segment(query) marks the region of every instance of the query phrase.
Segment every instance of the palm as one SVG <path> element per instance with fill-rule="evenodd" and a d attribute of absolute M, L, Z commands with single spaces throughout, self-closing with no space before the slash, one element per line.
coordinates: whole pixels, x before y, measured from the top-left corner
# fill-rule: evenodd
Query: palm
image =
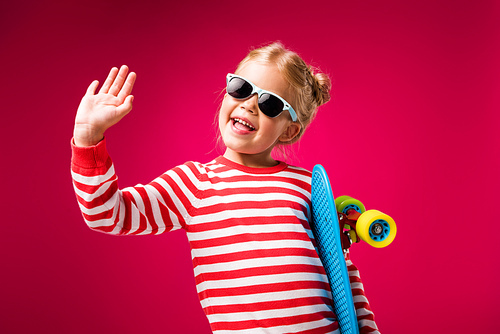
<path fill-rule="evenodd" d="M 102 128 L 109 124 L 114 124 L 119 117 L 120 113 L 116 109 L 122 104 L 117 97 L 111 94 L 100 93 L 95 95 L 85 95 L 82 100 L 77 112 L 76 123 L 89 125 Z"/>

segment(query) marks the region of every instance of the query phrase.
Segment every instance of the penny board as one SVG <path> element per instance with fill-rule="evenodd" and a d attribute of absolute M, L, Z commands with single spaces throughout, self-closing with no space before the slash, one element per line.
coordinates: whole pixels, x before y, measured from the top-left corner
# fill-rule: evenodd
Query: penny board
<path fill-rule="evenodd" d="M 316 165 L 313 170 L 311 183 L 312 211 L 313 220 L 311 226 L 318 248 L 319 255 L 325 269 L 331 287 L 334 310 L 337 317 L 341 333 L 344 334 L 357 334 L 359 333 L 356 315 L 348 273 L 340 239 L 340 230 L 338 218 L 331 186 L 325 169 L 320 165 Z"/>

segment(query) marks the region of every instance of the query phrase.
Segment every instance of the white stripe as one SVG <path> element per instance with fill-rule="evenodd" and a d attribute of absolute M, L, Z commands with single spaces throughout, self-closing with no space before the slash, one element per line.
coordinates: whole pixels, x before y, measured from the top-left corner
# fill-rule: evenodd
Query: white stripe
<path fill-rule="evenodd" d="M 366 297 L 367 296 L 361 295 L 353 295 L 353 302 L 356 303 L 368 303 L 368 301 Z"/>
<path fill-rule="evenodd" d="M 364 308 L 359 308 L 361 309 L 357 309 L 356 312 L 357 316 L 361 316 L 372 315 L 373 313 L 373 312 Z"/>
<path fill-rule="evenodd" d="M 198 232 L 187 232 L 190 241 L 210 240 L 214 238 L 220 238 L 240 235 L 243 234 L 256 234 L 280 232 L 296 232 L 298 237 L 302 233 L 307 233 L 308 231 L 301 224 L 285 223 L 279 223 L 275 224 L 266 224 L 238 226 L 234 226 L 213 230 Z"/>
<path fill-rule="evenodd" d="M 119 200 L 120 200 L 121 194 L 118 190 L 115 194 L 104 203 L 98 206 L 96 206 L 92 208 L 86 208 L 83 204 L 79 203 L 80 210 L 85 214 L 90 215 L 95 215 L 111 210 L 113 210 L 116 205 L 117 205 Z"/>
<path fill-rule="evenodd" d="M 238 253 L 247 251 L 264 250 L 278 249 L 287 248 L 297 248 L 302 249 L 315 250 L 310 241 L 294 240 L 270 240 L 268 241 L 253 241 L 237 243 L 212 247 L 201 248 L 197 248 L 196 253 L 204 256 L 225 255 L 223 254 Z"/>
<path fill-rule="evenodd" d="M 113 225 L 119 210 L 115 209 L 113 209 L 112 212 L 112 217 L 111 217 L 107 219 L 102 219 L 94 221 L 90 221 L 86 219 L 85 220 L 85 221 L 90 228 L 103 227 L 111 226 Z"/>
<path fill-rule="evenodd" d="M 74 189 L 77 195 L 81 198 L 85 200 L 86 202 L 90 202 L 96 198 L 99 197 L 105 193 L 116 180 L 116 178 L 112 178 L 102 184 L 97 190 L 92 193 L 88 193 L 77 188 L 75 184 L 74 185 Z"/>
<path fill-rule="evenodd" d="M 216 222 L 227 219 L 234 218 L 262 217 L 289 216 L 293 218 L 297 218 L 303 220 L 308 220 L 304 213 L 300 210 L 294 209 L 287 207 L 278 207 L 276 208 L 254 209 L 246 209 L 226 210 L 214 213 L 203 215 L 199 215 L 192 218 L 191 224 L 200 224 Z"/>
<path fill-rule="evenodd" d="M 289 189 L 295 191 L 304 195 L 308 197 L 310 196 L 310 192 L 298 186 L 288 182 L 284 181 L 271 181 L 254 179 L 249 181 L 229 181 L 227 182 L 223 181 L 216 183 L 211 183 L 210 180 L 201 182 L 199 182 L 199 188 L 201 191 L 211 189 L 216 190 L 222 190 L 244 188 L 276 188 Z"/>
<path fill-rule="evenodd" d="M 375 329 L 379 329 L 378 328 L 375 322 L 371 320 L 365 319 L 363 319 L 358 321 L 358 324 L 360 328 L 365 327 L 370 327 Z M 378 330 L 374 332 L 370 332 L 370 334 L 379 334 L 379 332 Z"/>
<path fill-rule="evenodd" d="M 289 291 L 283 291 L 268 293 L 263 293 L 249 294 L 237 296 L 232 296 L 212 297 L 201 300 L 201 304 L 203 308 L 210 306 L 228 306 L 234 304 L 252 304 L 261 302 L 278 301 L 290 300 L 300 298 L 322 297 L 329 298 L 329 293 L 327 290 L 311 288 L 312 289 L 304 289 Z"/>
<path fill-rule="evenodd" d="M 145 186 L 144 188 L 148 197 L 152 210 L 153 216 L 154 221 L 158 227 L 158 231 L 157 234 L 159 234 L 165 231 L 166 229 L 166 225 L 161 214 L 161 211 L 158 203 L 161 199 L 161 195 L 157 192 L 156 188 L 149 186 Z M 169 208 L 168 210 L 169 214 L 171 211 Z"/>
<path fill-rule="evenodd" d="M 166 225 L 161 214 L 160 204 L 164 206 L 169 214 L 169 220 L 173 226 L 172 230 L 175 230 L 181 228 L 177 215 L 172 211 L 171 207 L 167 206 L 162 196 L 156 187 L 149 185 L 144 186 L 144 187 L 150 200 L 151 205 L 153 209 L 154 218 L 159 228 L 158 234 L 164 232 L 166 229 Z M 167 191 L 168 193 L 167 189 L 163 188 Z"/>
<path fill-rule="evenodd" d="M 71 173 L 73 180 L 86 185 L 89 186 L 95 186 L 99 185 L 103 182 L 106 181 L 112 177 L 115 173 L 114 165 L 112 164 L 108 171 L 104 175 L 90 176 L 85 176 L 77 173 L 73 171 L 71 171 Z"/>
<path fill-rule="evenodd" d="M 249 173 L 236 169 L 232 169 L 224 171 L 214 171 L 222 167 L 227 167 L 224 165 L 219 164 L 219 165 L 210 166 L 210 170 L 208 173 L 211 177 L 216 176 L 222 179 L 228 178 L 232 178 L 236 176 L 242 176 L 256 178 L 268 178 L 277 177 L 282 178 L 282 177 L 299 180 L 310 183 L 311 177 L 310 175 L 304 175 L 294 172 L 284 170 L 279 172 L 274 173 L 258 174 Z M 310 172 L 305 169 L 299 167 L 289 166 L 290 170 Z M 203 168 L 200 173 L 204 174 L 205 170 Z"/>
<path fill-rule="evenodd" d="M 190 217 L 186 209 L 177 195 L 172 189 L 168 183 L 168 182 L 163 179 L 159 178 L 154 180 L 157 184 L 161 186 L 168 194 L 174 204 L 176 208 L 183 217 Z M 190 206 L 195 206 L 194 205 L 198 200 L 189 190 L 182 182 L 176 173 L 171 173 L 174 175 L 170 175 L 174 180 L 175 183 L 180 187 L 182 192 L 187 198 L 189 202 Z M 163 205 L 165 203 L 162 201 Z"/>
<path fill-rule="evenodd" d="M 120 200 L 119 213 L 119 217 L 120 217 L 119 221 L 111 233 L 112 234 L 117 234 L 121 232 L 123 228 L 124 219 L 126 211 L 126 208 L 123 199 Z"/>
<path fill-rule="evenodd" d="M 285 283 L 303 281 L 311 281 L 328 283 L 327 276 L 318 273 L 300 272 L 293 272 L 295 273 L 290 273 L 266 275 L 255 276 L 231 279 L 221 280 L 203 281 L 197 285 L 197 291 L 201 292 L 206 290 L 245 287 L 260 285 L 280 283 Z"/>
<path fill-rule="evenodd" d="M 145 213 L 145 207 L 142 198 L 135 188 L 127 188 L 128 193 L 130 193 L 134 199 L 136 203 L 135 206 L 131 201 L 130 205 L 131 221 L 131 227 L 129 233 L 131 233 L 135 232 L 139 229 L 140 225 L 140 221 L 141 213 Z M 147 225 L 151 231 L 151 228 L 148 221 Z"/>
<path fill-rule="evenodd" d="M 280 192 L 270 192 L 259 194 L 245 193 L 226 195 L 219 196 L 215 195 L 204 198 L 203 202 L 201 203 L 200 207 L 207 207 L 219 204 L 236 203 L 260 202 L 273 201 L 286 201 L 297 202 L 305 207 L 309 205 L 305 200 L 300 197 L 286 193 Z"/>
<path fill-rule="evenodd" d="M 351 282 L 350 285 L 351 285 L 351 289 L 359 289 L 363 290 L 363 284 L 359 282 Z"/>
<path fill-rule="evenodd" d="M 308 305 L 295 307 L 291 308 L 275 309 L 259 311 L 247 312 L 211 314 L 207 315 L 210 322 L 236 322 L 252 320 L 262 320 L 276 318 L 280 318 L 298 316 L 308 314 L 323 312 L 331 312 L 333 318 L 333 315 L 332 309 L 325 304 L 320 305 Z M 334 321 L 332 317 L 329 321 L 330 323 Z"/>

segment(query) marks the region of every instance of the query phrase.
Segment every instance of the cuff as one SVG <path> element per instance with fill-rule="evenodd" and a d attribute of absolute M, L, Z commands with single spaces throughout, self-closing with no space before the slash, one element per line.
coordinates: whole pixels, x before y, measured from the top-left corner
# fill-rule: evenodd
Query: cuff
<path fill-rule="evenodd" d="M 71 140 L 72 154 L 72 164 L 82 168 L 96 168 L 105 167 L 106 163 L 109 159 L 109 155 L 106 148 L 106 137 L 97 144 L 93 146 L 85 147 L 80 147 L 75 145 L 73 137 Z"/>

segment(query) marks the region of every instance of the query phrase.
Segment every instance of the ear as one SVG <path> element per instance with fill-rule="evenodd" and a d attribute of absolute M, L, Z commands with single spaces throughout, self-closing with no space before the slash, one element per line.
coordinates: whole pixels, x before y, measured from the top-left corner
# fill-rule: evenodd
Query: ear
<path fill-rule="evenodd" d="M 296 122 L 291 122 L 283 132 L 278 139 L 279 142 L 289 142 L 293 140 L 299 133 L 301 128 L 300 124 Z"/>

